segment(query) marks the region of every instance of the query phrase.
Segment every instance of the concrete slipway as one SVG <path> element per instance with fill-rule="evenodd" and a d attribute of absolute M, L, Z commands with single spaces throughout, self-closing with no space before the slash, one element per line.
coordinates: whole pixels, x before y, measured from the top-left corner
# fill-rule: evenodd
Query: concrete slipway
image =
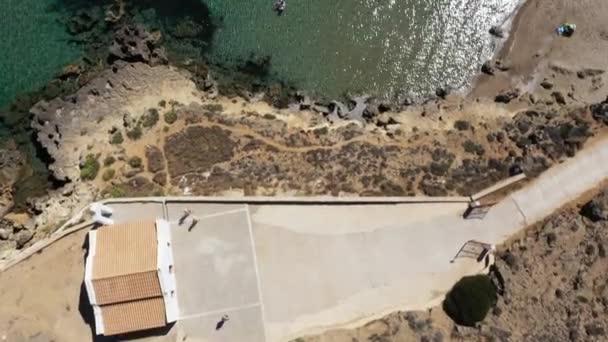
<path fill-rule="evenodd" d="M 464 198 L 440 199 L 435 201 L 408 199 L 371 200 L 359 204 L 360 199 L 318 200 L 268 199 L 260 198 L 246 199 L 172 198 L 156 199 L 159 203 L 142 203 L 155 200 L 130 199 L 122 203 L 107 203 L 115 209 L 114 219 L 123 220 L 146 217 L 163 217 L 171 222 L 180 308 L 180 319 L 176 327 L 178 335 L 196 341 L 283 341 L 330 328 L 361 324 L 395 310 L 423 309 L 439 303 L 448 289 L 462 276 L 482 271 L 485 265 L 472 258 L 463 257 L 450 262 L 465 242 L 472 239 L 497 244 L 608 178 L 608 142 L 591 145 L 572 159 L 549 170 L 532 183 L 502 200 L 482 219 L 463 220 L 462 215 L 467 205 Z M 186 207 L 201 220 L 189 231 L 190 221 L 178 223 Z M 215 325 L 224 313 L 231 318 L 222 329 L 216 330 Z"/>

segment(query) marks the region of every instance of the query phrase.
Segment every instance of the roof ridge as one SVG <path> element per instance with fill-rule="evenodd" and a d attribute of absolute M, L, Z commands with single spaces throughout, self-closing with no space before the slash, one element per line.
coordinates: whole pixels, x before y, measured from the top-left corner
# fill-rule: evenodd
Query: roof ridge
<path fill-rule="evenodd" d="M 110 276 L 96 278 L 92 278 L 92 281 L 110 279 L 126 276 L 135 275 L 152 272 L 157 272 L 158 270 L 158 266 L 157 268 L 146 270 L 134 272 L 128 272 L 114 275 Z"/>
<path fill-rule="evenodd" d="M 136 302 L 146 300 L 157 298 L 164 298 L 161 293 L 160 295 L 158 295 L 143 297 L 135 299 L 126 300 L 113 302 L 99 305 L 101 307 L 114 305 L 132 302 Z"/>

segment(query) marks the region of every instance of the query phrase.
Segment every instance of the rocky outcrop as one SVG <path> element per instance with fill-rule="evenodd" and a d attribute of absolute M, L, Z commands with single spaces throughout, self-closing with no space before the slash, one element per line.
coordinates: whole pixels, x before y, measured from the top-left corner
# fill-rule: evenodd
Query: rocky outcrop
<path fill-rule="evenodd" d="M 0 143 L 0 218 L 4 216 L 13 206 L 12 189 L 13 184 L 18 180 L 26 164 L 25 158 L 19 150 L 16 144 L 12 140 L 8 140 Z"/>
<path fill-rule="evenodd" d="M 10 253 L 13 249 L 21 249 L 31 241 L 35 233 L 31 228 L 31 225 L 29 228 L 22 224 L 8 219 L 0 219 L 0 256 Z"/>
<path fill-rule="evenodd" d="M 603 102 L 589 106 L 592 113 L 593 118 L 598 121 L 604 123 L 602 124 L 608 125 L 608 96 Z"/>
<path fill-rule="evenodd" d="M 79 162 L 87 154 L 92 153 L 88 146 L 99 148 L 110 145 L 110 137 L 108 132 L 123 125 L 123 115 L 128 114 L 138 119 L 148 108 L 155 107 L 160 99 L 174 100 L 183 103 L 198 101 L 198 92 L 188 73 L 166 66 L 151 66 L 141 63 L 125 64 L 117 61 L 112 69 L 105 72 L 74 94 L 64 99 L 58 98 L 48 101 L 40 101 L 31 110 L 34 116 L 32 126 L 37 133 L 38 140 L 53 160 L 49 168 L 56 179 L 64 181 L 80 179 Z"/>
<path fill-rule="evenodd" d="M 586 203 L 581 207 L 580 214 L 593 222 L 606 221 L 608 220 L 608 190 L 599 196 Z"/>
<path fill-rule="evenodd" d="M 490 34 L 498 38 L 504 38 L 505 35 L 504 32 L 503 28 L 499 26 L 492 26 L 489 31 Z"/>
<path fill-rule="evenodd" d="M 517 98 L 520 94 L 520 91 L 517 89 L 510 89 L 502 92 L 495 96 L 495 102 L 500 103 L 504 103 L 506 104 Z"/>
<path fill-rule="evenodd" d="M 117 60 L 120 60 L 132 63 L 135 62 L 141 62 L 148 63 L 152 65 L 165 64 L 168 62 L 166 54 L 163 48 L 158 45 L 161 38 L 160 32 L 151 33 L 146 30 L 140 25 L 124 25 L 115 32 L 114 40 L 109 49 L 108 63 L 112 63 Z"/>

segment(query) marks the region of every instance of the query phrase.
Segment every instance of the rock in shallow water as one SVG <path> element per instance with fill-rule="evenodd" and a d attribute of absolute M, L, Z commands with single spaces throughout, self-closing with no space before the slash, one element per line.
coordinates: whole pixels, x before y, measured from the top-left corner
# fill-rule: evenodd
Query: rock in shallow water
<path fill-rule="evenodd" d="M 489 31 L 490 34 L 498 38 L 504 38 L 504 30 L 499 26 L 492 26 Z"/>
<path fill-rule="evenodd" d="M 485 62 L 484 63 L 481 68 L 481 71 L 486 74 L 490 75 L 494 75 L 495 73 L 494 63 L 490 60 L 489 60 Z"/>

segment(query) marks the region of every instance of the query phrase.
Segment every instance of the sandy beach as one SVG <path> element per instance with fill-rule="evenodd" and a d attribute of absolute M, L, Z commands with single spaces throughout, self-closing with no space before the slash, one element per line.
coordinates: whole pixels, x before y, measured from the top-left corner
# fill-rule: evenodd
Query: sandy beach
<path fill-rule="evenodd" d="M 528 0 L 520 9 L 513 20 L 511 32 L 496 57 L 510 64 L 510 69 L 506 72 L 498 72 L 493 76 L 481 74 L 477 77 L 473 90 L 470 94 L 472 98 L 489 97 L 504 89 L 518 87 L 528 92 L 534 91 L 545 78 L 556 78 L 556 87 L 567 87 L 573 84 L 571 78 L 561 79 L 558 70 L 575 72 L 581 69 L 606 69 L 605 57 L 608 53 L 608 2 L 604 0 L 585 0 L 581 1 L 559 0 Z M 569 38 L 557 36 L 555 30 L 558 26 L 566 22 L 577 24 L 576 34 Z M 596 101 L 605 96 L 604 85 L 600 89 L 585 95 L 587 101 Z"/>

